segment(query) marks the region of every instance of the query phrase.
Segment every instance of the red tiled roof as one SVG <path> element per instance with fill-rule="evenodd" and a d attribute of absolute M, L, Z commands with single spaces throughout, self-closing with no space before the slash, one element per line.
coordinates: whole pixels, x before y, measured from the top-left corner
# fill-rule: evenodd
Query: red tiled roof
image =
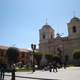
<path fill-rule="evenodd" d="M 30 52 L 30 50 L 21 48 L 18 48 L 20 52 Z M 0 45 L 0 49 L 6 50 L 10 47 L 8 46 L 4 46 Z"/>
<path fill-rule="evenodd" d="M 0 45 L 0 49 L 8 50 L 6 49 L 10 48 L 8 46 L 4 46 Z"/>
<path fill-rule="evenodd" d="M 30 50 L 26 49 L 19 48 L 20 52 L 30 52 Z"/>

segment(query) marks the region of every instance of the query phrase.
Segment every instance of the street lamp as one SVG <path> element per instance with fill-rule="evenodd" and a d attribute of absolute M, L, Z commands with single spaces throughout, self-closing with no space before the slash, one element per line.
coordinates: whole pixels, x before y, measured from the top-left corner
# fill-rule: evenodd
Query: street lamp
<path fill-rule="evenodd" d="M 35 52 L 36 46 L 35 44 L 31 44 L 32 52 L 33 53 Z M 33 63 L 33 54 L 32 55 L 32 65 Z"/>
<path fill-rule="evenodd" d="M 34 73 L 35 69 L 34 62 L 34 58 L 33 54 L 34 54 L 36 49 L 36 45 L 35 44 L 31 44 L 32 52 L 33 50 L 32 59 L 32 69 Z"/>
<path fill-rule="evenodd" d="M 33 54 L 36 49 L 36 45 L 35 44 L 31 44 L 31 49 L 32 47 L 33 52 Z"/>

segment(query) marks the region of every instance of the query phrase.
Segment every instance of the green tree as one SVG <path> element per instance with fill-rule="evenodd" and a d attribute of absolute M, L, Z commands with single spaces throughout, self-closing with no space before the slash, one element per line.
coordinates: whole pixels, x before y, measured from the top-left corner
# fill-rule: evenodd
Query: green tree
<path fill-rule="evenodd" d="M 80 66 L 80 48 L 79 50 L 75 50 L 73 55 L 73 59 L 77 60 L 77 61 Z"/>
<path fill-rule="evenodd" d="M 42 56 L 43 55 L 39 52 L 35 52 L 37 53 L 33 53 L 34 59 L 36 59 L 36 61 L 39 69 L 40 66 L 40 63 Z"/>
<path fill-rule="evenodd" d="M 18 61 L 19 52 L 18 48 L 14 47 L 9 47 L 6 53 L 7 58 L 8 62 L 8 64 L 11 64 L 19 62 Z"/>
<path fill-rule="evenodd" d="M 48 63 L 53 61 L 53 55 L 49 54 L 45 54 L 46 60 L 47 58 Z"/>

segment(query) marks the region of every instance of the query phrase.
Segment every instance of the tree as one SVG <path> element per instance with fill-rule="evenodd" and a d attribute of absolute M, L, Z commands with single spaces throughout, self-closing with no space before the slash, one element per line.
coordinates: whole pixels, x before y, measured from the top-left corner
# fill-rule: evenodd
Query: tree
<path fill-rule="evenodd" d="M 48 62 L 48 63 L 53 61 L 53 55 L 49 54 L 46 54 L 45 56 Z"/>
<path fill-rule="evenodd" d="M 8 64 L 13 64 L 18 62 L 19 51 L 18 48 L 14 47 L 9 47 L 6 53 L 7 59 L 8 60 Z"/>
<path fill-rule="evenodd" d="M 80 61 L 79 63 L 80 59 L 80 48 L 79 50 L 75 50 L 73 56 L 74 59 L 77 60 L 77 61 L 80 66 Z"/>
<path fill-rule="evenodd" d="M 40 63 L 42 56 L 42 54 L 38 52 L 34 53 L 33 55 L 36 60 L 38 67 L 39 68 L 40 67 Z"/>

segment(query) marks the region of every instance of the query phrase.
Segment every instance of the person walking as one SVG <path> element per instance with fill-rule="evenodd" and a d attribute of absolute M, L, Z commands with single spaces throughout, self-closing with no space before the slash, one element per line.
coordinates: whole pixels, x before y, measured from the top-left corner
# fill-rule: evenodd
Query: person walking
<path fill-rule="evenodd" d="M 49 71 L 52 72 L 52 65 L 53 64 L 49 63 Z"/>
<path fill-rule="evenodd" d="M 53 63 L 53 72 L 58 72 L 57 67 L 57 62 L 55 60 Z"/>
<path fill-rule="evenodd" d="M 11 65 L 12 73 L 12 79 L 10 80 L 15 80 L 15 64 L 13 64 Z"/>
<path fill-rule="evenodd" d="M 35 72 L 35 65 L 33 63 L 32 68 L 32 72 Z"/>
<path fill-rule="evenodd" d="M 4 80 L 4 78 L 5 66 L 6 65 L 2 64 L 0 66 L 0 80 Z"/>

